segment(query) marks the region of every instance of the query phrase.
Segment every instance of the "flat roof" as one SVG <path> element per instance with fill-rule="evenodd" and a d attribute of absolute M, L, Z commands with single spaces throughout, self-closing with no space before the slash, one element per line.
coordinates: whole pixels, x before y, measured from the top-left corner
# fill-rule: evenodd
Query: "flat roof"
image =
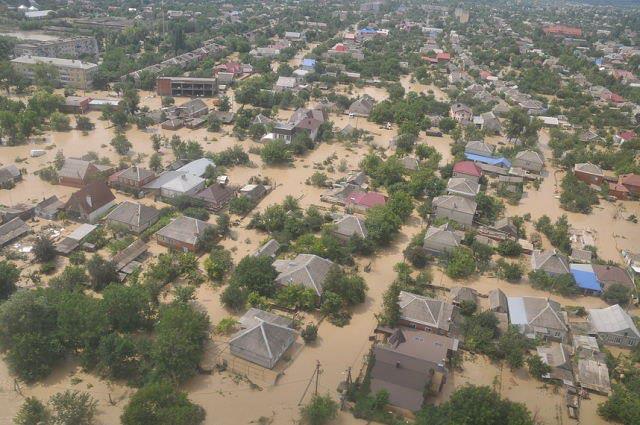
<path fill-rule="evenodd" d="M 10 61 L 13 63 L 32 64 L 33 65 L 40 63 L 47 63 L 55 66 L 71 68 L 84 69 L 92 69 L 97 67 L 99 65 L 96 64 L 73 59 L 68 59 L 45 57 L 40 56 L 24 55 Z"/>

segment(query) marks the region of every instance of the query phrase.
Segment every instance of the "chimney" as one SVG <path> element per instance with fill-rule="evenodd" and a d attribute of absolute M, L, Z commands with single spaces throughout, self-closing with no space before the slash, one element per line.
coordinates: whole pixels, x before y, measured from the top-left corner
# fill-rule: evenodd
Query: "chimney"
<path fill-rule="evenodd" d="M 400 368 L 401 366 L 400 362 L 398 360 L 396 363 L 396 368 Z"/>

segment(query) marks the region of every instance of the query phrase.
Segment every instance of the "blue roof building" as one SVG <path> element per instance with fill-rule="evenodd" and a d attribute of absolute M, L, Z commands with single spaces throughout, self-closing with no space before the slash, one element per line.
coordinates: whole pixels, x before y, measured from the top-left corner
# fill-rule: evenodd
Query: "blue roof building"
<path fill-rule="evenodd" d="M 602 293 L 602 288 L 598 280 L 591 264 L 580 264 L 574 263 L 570 265 L 570 271 L 574 278 L 578 287 L 588 292 L 598 293 Z"/>
<path fill-rule="evenodd" d="M 316 60 L 314 59 L 303 59 L 302 64 L 302 68 L 310 71 L 315 69 L 316 64 Z"/>
<path fill-rule="evenodd" d="M 465 157 L 469 160 L 486 164 L 504 167 L 505 168 L 511 168 L 511 162 L 507 159 L 503 157 L 496 158 L 494 157 L 490 157 L 474 154 L 469 153 L 465 153 Z"/>

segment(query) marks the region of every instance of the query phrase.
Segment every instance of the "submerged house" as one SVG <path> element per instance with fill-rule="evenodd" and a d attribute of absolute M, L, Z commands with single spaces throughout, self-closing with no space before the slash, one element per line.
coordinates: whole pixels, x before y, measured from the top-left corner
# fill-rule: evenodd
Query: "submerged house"
<path fill-rule="evenodd" d="M 535 297 L 507 297 L 510 324 L 517 327 L 519 331 L 527 337 L 532 339 L 537 338 L 556 340 L 562 342 L 567 341 L 568 330 L 566 315 L 561 309 L 560 304 L 547 298 Z"/>
<path fill-rule="evenodd" d="M 592 309 L 588 310 L 588 320 L 593 333 L 605 344 L 626 347 L 636 347 L 640 342 L 640 332 L 630 315 L 626 312 L 617 304 L 606 308 L 600 309 Z"/>
<path fill-rule="evenodd" d="M 66 203 L 64 209 L 70 216 L 83 221 L 94 223 L 110 209 L 115 204 L 115 197 L 105 182 L 97 181 L 88 185 L 76 192 L 72 194 Z"/>
<path fill-rule="evenodd" d="M 156 234 L 156 238 L 159 244 L 174 249 L 195 252 L 197 243 L 199 238 L 204 231 L 212 225 L 204 221 L 189 217 L 184 216 L 180 216 L 161 229 Z"/>
<path fill-rule="evenodd" d="M 544 251 L 534 251 L 531 260 L 532 268 L 534 271 L 541 270 L 552 276 L 557 276 L 570 273 L 570 265 L 566 256 L 555 249 Z"/>
<path fill-rule="evenodd" d="M 289 260 L 277 260 L 272 264 L 278 273 L 279 273 L 275 280 L 278 285 L 300 285 L 313 290 L 320 298 L 323 293 L 323 285 L 327 275 L 334 265 L 333 261 L 311 254 L 299 254 L 295 259 Z"/>
<path fill-rule="evenodd" d="M 433 255 L 440 255 L 446 252 L 451 252 L 460 245 L 460 243 L 464 236 L 463 232 L 455 230 L 447 223 L 446 223 L 441 226 L 430 226 L 427 230 L 423 242 L 423 246 L 424 250 Z"/>
<path fill-rule="evenodd" d="M 446 380 L 448 373 L 447 364 L 458 348 L 459 341 L 457 339 L 408 328 L 399 328 L 394 330 L 385 342 L 375 344 L 372 350 L 372 355 L 375 360 L 370 373 L 371 389 L 373 393 L 383 390 L 387 391 L 389 395 L 389 404 L 398 408 L 412 412 L 420 410 L 425 400 L 425 396 L 431 392 L 439 392 Z"/>
<path fill-rule="evenodd" d="M 160 211 L 152 207 L 143 204 L 125 201 L 112 210 L 105 218 L 106 222 L 110 224 L 114 224 L 125 228 L 134 233 L 139 234 L 155 223 L 160 218 Z"/>
<path fill-rule="evenodd" d="M 238 321 L 243 329 L 236 333 L 229 341 L 230 350 L 232 354 L 243 359 L 269 369 L 273 368 L 295 341 L 297 334 L 295 330 L 291 329 L 292 321 L 290 320 L 262 310 L 252 308 Z"/>
<path fill-rule="evenodd" d="M 459 308 L 447 302 L 419 295 L 404 291 L 401 291 L 398 303 L 400 307 L 400 325 L 416 329 L 449 336 L 456 334 L 461 323 L 461 317 Z"/>

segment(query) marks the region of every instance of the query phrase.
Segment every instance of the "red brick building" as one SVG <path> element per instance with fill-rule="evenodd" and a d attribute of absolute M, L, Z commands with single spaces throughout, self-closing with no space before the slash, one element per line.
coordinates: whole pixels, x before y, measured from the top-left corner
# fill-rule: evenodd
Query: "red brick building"
<path fill-rule="evenodd" d="M 599 185 L 604 181 L 604 174 L 601 168 L 596 165 L 589 163 L 574 164 L 574 175 L 580 180 L 588 184 L 592 184 Z"/>

